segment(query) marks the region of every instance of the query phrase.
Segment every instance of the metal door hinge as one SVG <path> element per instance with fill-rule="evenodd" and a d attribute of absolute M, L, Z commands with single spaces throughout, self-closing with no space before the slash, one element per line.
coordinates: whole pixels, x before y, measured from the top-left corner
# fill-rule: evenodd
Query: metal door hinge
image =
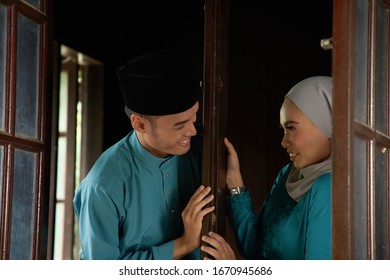
<path fill-rule="evenodd" d="M 328 39 L 323 39 L 320 41 L 321 47 L 325 50 L 332 50 L 333 48 L 333 38 L 326 38 Z"/>

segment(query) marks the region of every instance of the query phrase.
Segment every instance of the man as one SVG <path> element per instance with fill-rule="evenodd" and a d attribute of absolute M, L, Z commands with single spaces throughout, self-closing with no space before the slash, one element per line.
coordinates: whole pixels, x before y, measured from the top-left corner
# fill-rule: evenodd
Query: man
<path fill-rule="evenodd" d="M 80 259 L 199 259 L 200 236 L 203 217 L 212 211 L 215 207 L 205 207 L 213 198 L 210 194 L 210 187 L 199 186 L 201 178 L 201 143 L 195 127 L 196 115 L 199 107 L 196 80 L 193 73 L 182 58 L 172 53 L 164 51 L 160 52 L 150 52 L 132 60 L 118 70 L 118 77 L 125 103 L 125 110 L 130 119 L 133 130 L 124 138 L 105 151 L 100 157 L 77 189 L 74 200 L 74 208 L 79 221 L 79 230 L 81 242 Z"/>

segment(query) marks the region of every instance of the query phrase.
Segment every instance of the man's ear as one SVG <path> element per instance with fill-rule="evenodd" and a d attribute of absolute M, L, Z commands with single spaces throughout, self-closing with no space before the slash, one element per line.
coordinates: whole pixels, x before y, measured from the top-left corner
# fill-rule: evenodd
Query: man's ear
<path fill-rule="evenodd" d="M 132 127 L 133 127 L 135 131 L 142 132 L 144 132 L 145 128 L 145 119 L 139 115 L 133 114 L 130 118 Z"/>

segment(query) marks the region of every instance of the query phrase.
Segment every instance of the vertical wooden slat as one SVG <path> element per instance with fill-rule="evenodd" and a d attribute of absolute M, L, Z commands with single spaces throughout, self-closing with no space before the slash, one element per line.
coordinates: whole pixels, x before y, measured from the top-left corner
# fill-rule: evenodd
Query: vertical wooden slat
<path fill-rule="evenodd" d="M 50 168 L 50 186 L 47 199 L 48 203 L 47 208 L 48 221 L 47 252 L 47 259 L 53 259 L 54 253 L 54 234 L 55 218 L 56 196 L 56 182 L 57 178 L 56 174 L 57 166 L 57 157 L 58 145 L 57 141 L 58 137 L 58 132 L 57 127 L 58 123 L 59 101 L 59 75 L 61 67 L 60 46 L 56 41 L 53 45 L 52 70 L 52 86 L 51 107 L 52 123 L 51 132 L 52 130 L 51 143 Z"/>
<path fill-rule="evenodd" d="M 227 107 L 228 87 L 228 62 L 229 0 L 205 0 L 205 26 L 204 49 L 203 110 L 204 133 L 203 164 L 203 184 L 208 185 L 212 187 L 215 198 L 213 202 L 216 208 L 212 215 L 209 215 L 204 219 L 202 235 L 212 230 L 224 235 L 225 231 L 225 173 L 226 175 L 225 151 L 223 143 L 223 138 L 226 134 Z"/>
<path fill-rule="evenodd" d="M 5 9 L 5 13 L 7 14 L 6 29 L 6 34 L 7 38 L 5 46 L 6 46 L 5 59 L 6 63 L 5 84 L 4 102 L 5 100 L 4 109 L 4 129 L 7 133 L 9 130 L 9 117 L 10 113 L 6 110 L 12 107 L 9 105 L 11 96 L 10 91 L 13 90 L 12 86 L 14 83 L 14 63 L 15 49 L 11 44 L 16 40 L 10 40 L 11 37 L 14 31 L 15 23 L 14 8 L 6 6 L 7 3 L 2 4 Z M 9 252 L 9 242 L 10 220 L 9 216 L 10 208 L 10 192 L 9 168 L 6 167 L 10 164 L 10 158 L 9 147 L 5 141 L 3 168 L 2 189 L 2 194 L 1 198 L 2 200 L 0 212 L 1 216 L 0 221 L 1 240 L 0 241 L 0 259 L 3 260 L 8 258 Z"/>
<path fill-rule="evenodd" d="M 39 163 L 40 167 L 39 182 L 39 190 L 37 218 L 37 240 L 35 250 L 36 254 L 34 259 L 52 259 L 52 240 L 49 234 L 50 220 L 49 221 L 50 205 L 50 199 L 52 190 L 50 182 L 51 158 L 51 139 L 52 135 L 51 133 L 52 125 L 51 121 L 53 98 L 53 83 L 54 79 L 53 74 L 54 65 L 53 61 L 54 53 L 54 24 L 53 26 L 54 18 L 53 12 L 54 6 L 54 1 L 46 1 L 41 1 L 41 9 L 47 17 L 47 21 L 42 26 L 41 44 L 40 79 L 41 104 L 40 113 L 40 131 L 41 139 L 45 147 Z"/>
<path fill-rule="evenodd" d="M 78 90 L 78 65 L 75 61 L 69 60 L 67 63 L 66 67 L 68 71 L 68 97 L 67 120 L 66 143 L 66 149 L 67 153 L 66 158 L 65 195 L 64 208 L 65 206 L 64 221 L 64 232 L 73 233 L 74 221 L 74 215 L 72 202 L 75 188 L 75 173 L 76 151 L 76 125 Z M 64 234 L 63 247 L 63 259 L 72 259 L 73 241 L 73 234 Z"/>
<path fill-rule="evenodd" d="M 333 40 L 334 44 L 333 55 L 333 85 L 334 89 L 333 98 L 333 111 L 334 121 L 332 145 L 333 154 L 332 197 L 332 215 L 333 259 L 353 259 L 354 253 L 354 246 L 353 242 L 354 238 L 353 199 L 354 194 L 353 187 L 353 132 L 353 118 L 354 66 L 355 4 L 353 0 L 334 0 L 333 29 Z"/>

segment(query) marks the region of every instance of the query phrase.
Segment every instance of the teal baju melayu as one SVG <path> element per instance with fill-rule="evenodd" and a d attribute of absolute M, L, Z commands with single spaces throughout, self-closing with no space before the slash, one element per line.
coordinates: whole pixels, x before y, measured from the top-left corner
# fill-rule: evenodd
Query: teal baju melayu
<path fill-rule="evenodd" d="M 171 156 L 167 158 L 158 158 L 143 148 L 139 142 L 135 132 L 131 132 L 127 136 L 103 153 L 77 190 L 74 199 L 74 208 L 79 221 L 79 229 L 81 244 L 80 258 L 88 259 L 172 259 L 173 253 L 173 240 L 182 235 L 184 230 L 181 214 L 191 196 L 200 185 L 201 175 L 201 143 L 197 136 L 191 138 L 191 149 L 187 154 L 179 156 Z M 191 259 L 199 259 L 199 252 L 197 249 L 185 258 Z"/>
<path fill-rule="evenodd" d="M 245 259 L 332 259 L 331 228 L 331 173 L 327 172 L 319 176 L 313 183 L 311 187 L 298 202 L 290 197 L 286 189 L 286 181 L 292 164 L 290 163 L 281 170 L 274 182 L 272 189 L 258 215 L 253 212 L 252 204 L 249 192 L 229 197 L 227 205 L 229 219 L 235 233 L 240 252 Z"/>

